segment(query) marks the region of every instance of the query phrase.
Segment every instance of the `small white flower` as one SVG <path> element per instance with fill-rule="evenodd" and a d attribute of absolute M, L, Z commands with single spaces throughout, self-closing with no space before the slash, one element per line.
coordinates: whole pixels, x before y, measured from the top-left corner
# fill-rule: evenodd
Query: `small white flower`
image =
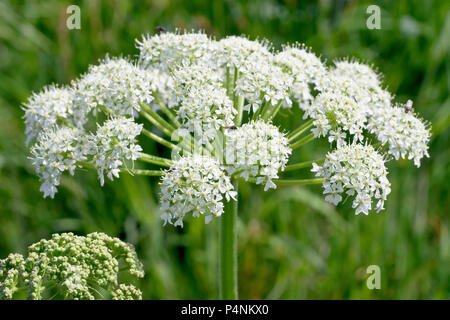
<path fill-rule="evenodd" d="M 234 117 L 237 111 L 233 106 L 233 103 L 227 94 L 225 87 L 219 73 L 209 69 L 205 64 L 195 64 L 191 65 L 182 65 L 173 72 L 175 102 L 177 100 L 177 108 L 173 107 L 183 127 L 194 133 L 196 137 L 204 142 L 214 138 L 216 131 L 223 127 L 232 125 Z"/>
<path fill-rule="evenodd" d="M 168 73 L 175 67 L 184 63 L 192 63 L 200 59 L 204 59 L 204 61 L 211 61 L 212 40 L 205 33 L 175 33 L 165 32 L 160 34 L 144 36 L 141 41 L 137 41 L 137 47 L 140 51 L 139 62 L 146 68 L 153 68 Z"/>

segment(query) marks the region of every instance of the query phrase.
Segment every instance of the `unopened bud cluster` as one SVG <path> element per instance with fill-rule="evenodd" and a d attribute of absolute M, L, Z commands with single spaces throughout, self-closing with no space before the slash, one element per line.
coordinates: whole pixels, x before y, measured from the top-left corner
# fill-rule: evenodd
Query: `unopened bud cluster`
<path fill-rule="evenodd" d="M 12 299 L 23 289 L 29 299 L 37 300 L 54 298 L 63 299 L 101 299 L 109 297 L 116 299 L 142 299 L 142 293 L 132 285 L 120 284 L 118 277 L 119 271 L 126 271 L 139 279 L 144 276 L 142 263 L 138 260 L 134 247 L 118 239 L 110 237 L 102 233 L 92 233 L 84 237 L 69 233 L 63 234 L 54 234 L 50 240 L 42 240 L 30 246 L 26 256 L 19 254 L 11 254 L 6 258 L 0 260 L 0 299 Z"/>

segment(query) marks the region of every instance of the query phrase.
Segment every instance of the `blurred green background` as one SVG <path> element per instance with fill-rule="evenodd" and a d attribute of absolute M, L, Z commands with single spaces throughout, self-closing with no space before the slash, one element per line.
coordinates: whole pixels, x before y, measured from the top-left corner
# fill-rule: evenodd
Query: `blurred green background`
<path fill-rule="evenodd" d="M 335 208 L 324 203 L 319 186 L 304 188 L 281 188 L 264 194 L 260 187 L 241 184 L 239 222 L 239 297 L 249 299 L 450 299 L 450 240 L 449 229 L 450 193 L 449 146 L 450 130 L 450 1 L 308 1 L 290 0 L 270 1 L 200 0 L 94 1 L 28 1 L 0 0 L 0 258 L 11 252 L 24 252 L 28 245 L 55 232 L 73 231 L 79 234 L 101 231 L 135 244 L 146 269 L 146 276 L 140 285 L 146 299 L 192 299 L 217 298 L 217 221 L 205 227 L 202 219 L 187 219 L 184 229 L 163 228 L 159 219 L 157 179 L 124 175 L 100 188 L 95 172 L 81 172 L 74 177 L 65 177 L 54 200 L 41 198 L 38 178 L 34 175 L 25 145 L 22 104 L 32 92 L 51 82 L 67 83 L 108 52 L 112 55 L 137 55 L 133 40 L 145 33 L 154 33 L 157 26 L 203 29 L 216 37 L 246 33 L 252 38 L 268 38 L 278 49 L 283 42 L 304 42 L 329 61 L 339 57 L 353 56 L 376 65 L 385 76 L 385 83 L 401 103 L 412 98 L 416 110 L 433 125 L 433 136 L 430 145 L 430 157 L 417 169 L 409 161 L 389 162 L 389 169 L 393 190 L 386 204 L 387 210 L 378 214 L 355 216 L 348 204 Z M 381 290 L 369 290 L 366 286 L 366 267 L 373 264 L 381 267 Z M 367 6 L 375 3 L 381 7 L 381 30 L 367 30 Z M 81 30 L 68 30 L 66 9 L 71 3 L 81 6 Z M 324 154 L 326 146 L 305 146 L 293 156 L 296 160 L 316 158 Z M 302 121 L 284 112 L 276 120 L 285 128 L 293 128 Z M 305 170 L 293 174 L 305 176 L 311 175 Z"/>

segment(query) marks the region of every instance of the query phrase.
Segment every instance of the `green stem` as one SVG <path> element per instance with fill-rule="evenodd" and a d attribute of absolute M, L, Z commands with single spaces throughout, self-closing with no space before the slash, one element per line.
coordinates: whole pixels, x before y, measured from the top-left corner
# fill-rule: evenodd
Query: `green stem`
<path fill-rule="evenodd" d="M 155 120 L 157 122 L 171 133 L 176 129 L 172 126 L 154 111 L 146 105 L 143 103 L 139 103 L 142 108 L 141 112 L 149 121 L 153 123 L 155 121 L 149 120 L 151 119 Z"/>
<path fill-rule="evenodd" d="M 126 170 L 126 172 L 130 173 L 130 174 L 148 176 L 162 176 L 163 174 L 163 172 L 159 170 L 147 170 L 137 169 L 134 169 L 130 170 Z"/>
<path fill-rule="evenodd" d="M 314 121 L 312 118 L 311 120 L 310 120 L 298 128 L 288 135 L 288 141 L 290 142 L 300 135 L 312 126 Z"/>
<path fill-rule="evenodd" d="M 238 242 L 237 227 L 238 205 L 238 201 L 231 200 L 225 203 L 224 212 L 220 219 L 219 246 L 219 295 L 220 299 L 229 300 L 234 300 L 238 299 L 238 273 L 237 248 Z M 235 192 L 238 192 L 238 181 L 234 180 L 233 184 Z"/>
<path fill-rule="evenodd" d="M 324 162 L 324 159 L 320 159 L 318 160 L 313 160 L 290 165 L 286 166 L 285 171 L 290 171 L 303 168 L 309 167 L 314 163 L 320 164 L 320 163 Z"/>
<path fill-rule="evenodd" d="M 168 159 L 155 156 L 144 153 L 140 153 L 141 157 L 137 160 L 140 160 L 149 163 L 167 167 L 171 167 L 169 166 L 173 163 L 172 161 Z"/>
<path fill-rule="evenodd" d="M 144 129 L 142 129 L 142 133 L 149 138 L 169 148 L 177 151 L 181 151 L 181 148 L 173 144 L 157 135 L 153 133 L 148 130 Z"/>
<path fill-rule="evenodd" d="M 271 106 L 272 106 L 270 101 L 266 101 L 266 102 L 259 115 L 259 117 L 264 119 L 266 113 L 267 113 Z M 256 120 L 255 118 L 254 120 Z"/>
<path fill-rule="evenodd" d="M 312 133 L 302 139 L 290 145 L 291 149 L 293 150 L 313 140 L 314 138 L 314 134 Z"/>
<path fill-rule="evenodd" d="M 282 101 L 279 101 L 276 105 L 271 107 L 269 111 L 263 117 L 264 120 L 270 120 L 274 118 L 280 109 L 282 104 Z"/>
<path fill-rule="evenodd" d="M 179 127 L 180 125 L 172 111 L 160 100 L 158 96 L 154 95 L 155 100 L 160 107 L 161 109 L 169 118 L 176 127 Z"/>
<path fill-rule="evenodd" d="M 242 122 L 243 113 L 244 97 L 242 96 L 238 96 L 237 107 L 237 112 L 238 110 L 235 120 L 235 124 L 236 126 L 240 126 Z"/>
<path fill-rule="evenodd" d="M 322 183 L 326 180 L 322 178 L 315 178 L 311 179 L 291 179 L 281 180 L 283 179 L 277 180 L 273 180 L 274 183 L 278 186 L 284 186 L 301 185 L 320 184 Z M 247 181 L 243 178 L 238 178 L 239 180 L 248 182 L 252 183 L 256 183 L 257 179 L 255 178 L 249 178 Z"/>

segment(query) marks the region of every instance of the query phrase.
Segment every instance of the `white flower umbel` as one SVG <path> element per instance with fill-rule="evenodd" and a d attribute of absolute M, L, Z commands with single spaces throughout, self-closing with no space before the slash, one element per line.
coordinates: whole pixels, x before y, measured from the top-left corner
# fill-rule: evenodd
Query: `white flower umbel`
<path fill-rule="evenodd" d="M 25 286 L 28 290 L 28 299 L 38 300 L 47 299 L 59 295 L 57 299 L 103 299 L 100 288 L 109 293 L 113 299 L 141 299 L 141 292 L 132 286 L 118 283 L 118 273 L 125 271 L 134 276 L 140 278 L 144 276 L 143 267 L 137 256 L 133 246 L 118 239 L 110 237 L 102 233 L 92 233 L 86 236 L 77 236 L 71 233 L 54 234 L 50 240 L 42 240 L 30 246 L 26 257 L 19 254 L 10 254 L 6 259 L 0 259 L 0 299 L 12 299 L 20 286 Z"/>
<path fill-rule="evenodd" d="M 273 59 L 269 42 L 265 41 L 250 40 L 248 38 L 236 36 L 229 36 L 218 41 L 217 45 L 213 45 L 214 55 L 214 61 L 220 68 L 239 69 L 243 67 L 252 59 L 258 57 L 260 60 L 265 58 L 270 60 Z"/>
<path fill-rule="evenodd" d="M 137 42 L 137 47 L 140 51 L 139 61 L 141 65 L 147 68 L 155 68 L 165 72 L 170 72 L 178 65 L 185 63 L 193 63 L 201 59 L 208 61 L 211 56 L 211 49 L 212 41 L 205 33 L 174 33 L 166 32 L 161 34 L 144 36 L 142 40 Z"/>
<path fill-rule="evenodd" d="M 228 128 L 225 133 L 226 141 L 226 162 L 228 165 L 228 171 L 231 173 L 237 172 L 242 177 L 247 180 L 251 177 L 256 177 L 256 184 L 265 183 L 264 191 L 266 191 L 270 188 L 277 188 L 272 179 L 278 179 L 279 170 L 283 171 L 292 151 L 289 146 L 288 139 L 281 133 L 277 127 L 269 123 L 260 120 L 248 123 L 234 130 Z"/>
<path fill-rule="evenodd" d="M 73 175 L 78 163 L 87 159 L 86 133 L 80 129 L 65 127 L 45 129 L 41 135 L 37 143 L 31 148 L 32 162 L 36 172 L 42 182 L 40 190 L 44 193 L 44 197 L 50 196 L 52 199 L 57 191 L 57 187 L 60 182 L 60 176 L 64 171 L 68 171 Z"/>
<path fill-rule="evenodd" d="M 181 120 L 182 125 L 190 131 L 195 133 L 196 137 L 201 139 L 205 137 L 205 142 L 215 136 L 216 131 L 225 126 L 229 126 L 233 124 L 233 120 L 237 110 L 233 107 L 233 103 L 227 94 L 225 87 L 219 73 L 212 70 L 203 64 L 196 64 L 192 65 L 183 65 L 173 72 L 174 86 L 174 91 L 178 101 L 178 107 L 173 108 L 177 115 L 177 119 Z"/>
<path fill-rule="evenodd" d="M 104 174 L 112 181 L 114 177 L 118 178 L 120 170 L 126 160 L 136 161 L 140 156 L 142 149 L 136 142 L 136 138 L 141 132 L 142 128 L 142 124 L 137 124 L 130 118 L 119 117 L 107 120 L 103 125 L 99 125 L 96 133 L 91 135 L 88 140 L 88 152 L 93 158 L 89 160 L 97 170 L 101 185 L 104 185 Z"/>
<path fill-rule="evenodd" d="M 60 87 L 54 85 L 43 88 L 41 92 L 33 94 L 24 105 L 26 131 L 27 139 L 26 141 L 27 145 L 34 139 L 39 137 L 39 136 L 44 129 L 52 127 L 56 125 L 63 125 L 67 123 L 75 125 L 75 115 L 72 106 L 73 96 L 74 92 L 72 88 L 66 87 Z"/>
<path fill-rule="evenodd" d="M 293 46 L 285 46 L 282 51 L 276 54 L 274 60 L 276 64 L 282 67 L 283 71 L 289 75 L 293 80 L 291 91 L 291 94 L 298 103 L 300 108 L 304 110 L 308 109 L 314 97 L 310 87 L 311 86 L 318 91 L 322 86 L 323 81 L 327 71 L 325 66 L 320 59 L 308 48 L 301 44 Z"/>
<path fill-rule="evenodd" d="M 322 78 L 320 92 L 312 102 L 310 107 L 305 112 L 304 117 L 309 117 L 315 120 L 313 123 L 314 127 L 312 130 L 316 137 L 324 136 L 328 136 L 329 142 L 336 141 L 339 146 L 353 136 L 353 142 L 364 141 L 363 131 L 367 128 L 368 118 L 375 113 L 381 108 L 390 107 L 391 96 L 387 91 L 382 89 L 379 77 L 371 68 L 363 64 L 344 60 L 335 62 L 335 67 L 330 69 L 324 78 Z"/>
<path fill-rule="evenodd" d="M 237 193 L 233 189 L 230 179 L 220 167 L 218 162 L 212 158 L 204 156 L 195 155 L 191 157 L 183 157 L 176 161 L 169 169 L 165 171 L 160 183 L 161 187 L 161 195 L 160 199 L 162 212 L 161 217 L 164 221 L 164 225 L 168 223 L 183 227 L 183 219 L 190 211 L 195 218 L 205 214 L 205 222 L 208 223 L 212 218 L 222 215 L 224 206 L 223 201 L 224 196 L 228 202 L 231 198 L 235 199 Z"/>
<path fill-rule="evenodd" d="M 247 102 L 245 106 L 245 110 L 250 111 L 250 110 L 257 111 L 266 102 L 275 105 L 278 103 L 283 103 L 287 106 L 291 106 L 291 101 L 289 97 L 289 90 L 292 83 L 292 79 L 283 73 L 280 67 L 276 66 L 273 61 L 273 56 L 270 45 L 267 41 L 262 41 L 250 40 L 244 37 L 230 36 L 219 41 L 213 45 L 214 56 L 213 61 L 217 68 L 223 73 L 224 80 L 230 83 L 235 94 L 246 98 Z"/>
<path fill-rule="evenodd" d="M 420 161 L 424 156 L 429 157 L 428 150 L 428 145 L 431 135 L 429 128 L 420 119 L 416 117 L 412 110 L 407 110 L 405 106 L 400 105 L 392 107 L 379 109 L 370 119 L 368 128 L 371 133 L 375 134 L 377 138 L 383 145 L 387 144 L 389 148 L 388 153 L 392 155 L 397 161 L 400 157 L 403 158 L 414 159 L 414 164 L 420 168 Z"/>
<path fill-rule="evenodd" d="M 353 98 L 346 95 L 333 92 L 324 92 L 319 94 L 305 113 L 305 115 L 314 119 L 312 132 L 314 133 L 315 137 L 328 136 L 329 142 L 336 141 L 338 145 L 345 143 L 347 136 L 347 132 L 354 137 L 354 141 L 358 141 L 363 139 L 363 130 L 366 126 L 367 119 L 364 111 L 361 107 Z"/>
<path fill-rule="evenodd" d="M 146 70 L 140 68 L 133 63 L 123 58 L 107 58 L 98 65 L 91 66 L 86 74 L 72 84 L 76 88 L 75 100 L 75 104 L 78 108 L 95 112 L 102 110 L 109 114 L 117 116 L 122 115 L 127 115 L 136 116 L 140 108 L 139 102 L 149 104 L 153 101 L 152 90 L 155 74 Z"/>
<path fill-rule="evenodd" d="M 378 212 L 383 209 L 384 202 L 391 190 L 387 176 L 388 172 L 384 164 L 385 162 L 382 155 L 375 151 L 371 145 L 352 144 L 342 146 L 327 154 L 325 160 L 322 165 L 313 164 L 312 170 L 317 176 L 326 179 L 323 183 L 324 194 L 326 195 L 325 200 L 335 205 L 341 202 L 345 193 L 348 196 L 354 196 L 352 207 L 356 209 L 355 214 L 363 213 L 367 215 L 372 208 L 372 200 L 377 200 L 375 210 Z"/>
<path fill-rule="evenodd" d="M 328 78 L 333 82 L 337 81 L 337 85 L 332 85 L 332 89 L 336 92 L 336 88 L 343 94 L 353 98 L 359 103 L 366 114 L 370 115 L 380 108 L 391 106 L 392 95 L 382 87 L 382 76 L 367 65 L 356 61 L 346 60 L 339 60 L 334 62 L 335 67 L 330 69 Z M 330 84 L 325 81 L 323 90 L 327 90 L 328 85 Z"/>
<path fill-rule="evenodd" d="M 273 63 L 272 59 L 256 54 L 254 55 L 249 57 L 248 61 L 238 69 L 239 75 L 236 84 L 235 90 L 238 95 L 244 97 L 248 102 L 245 108 L 248 111 L 253 110 L 253 112 L 257 111 L 260 107 L 267 103 L 274 106 L 280 103 L 289 108 L 292 104 L 290 97 L 290 91 L 293 79 L 283 72 L 281 68 Z"/>

